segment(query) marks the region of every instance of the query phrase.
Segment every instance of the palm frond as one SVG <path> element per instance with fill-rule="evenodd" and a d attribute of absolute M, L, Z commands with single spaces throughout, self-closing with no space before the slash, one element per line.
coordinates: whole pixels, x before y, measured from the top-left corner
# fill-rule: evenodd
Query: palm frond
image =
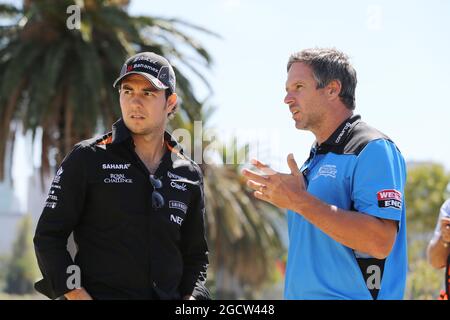
<path fill-rule="evenodd" d="M 21 13 L 22 11 L 18 8 L 13 5 L 5 4 L 0 4 L 0 17 L 4 18 L 5 17 L 15 17 Z"/>

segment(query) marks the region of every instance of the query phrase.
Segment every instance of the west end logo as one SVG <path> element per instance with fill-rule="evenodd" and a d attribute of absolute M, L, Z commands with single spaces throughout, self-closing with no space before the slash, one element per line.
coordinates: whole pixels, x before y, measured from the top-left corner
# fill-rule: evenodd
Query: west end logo
<path fill-rule="evenodd" d="M 377 198 L 379 207 L 386 208 L 390 207 L 396 209 L 401 209 L 402 207 L 402 193 L 394 189 L 386 189 L 378 192 L 377 193 Z"/>

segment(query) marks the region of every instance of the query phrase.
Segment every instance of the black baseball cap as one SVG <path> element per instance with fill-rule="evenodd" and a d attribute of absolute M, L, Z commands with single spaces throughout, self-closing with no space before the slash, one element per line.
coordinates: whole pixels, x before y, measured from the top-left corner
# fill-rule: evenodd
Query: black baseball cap
<path fill-rule="evenodd" d="M 119 77 L 114 81 L 113 87 L 116 88 L 125 77 L 131 74 L 138 74 L 143 76 L 149 80 L 156 88 L 162 90 L 169 89 L 171 93 L 175 93 L 176 83 L 176 79 L 174 71 L 168 60 L 161 56 L 152 52 L 141 52 L 127 59 L 121 69 Z"/>

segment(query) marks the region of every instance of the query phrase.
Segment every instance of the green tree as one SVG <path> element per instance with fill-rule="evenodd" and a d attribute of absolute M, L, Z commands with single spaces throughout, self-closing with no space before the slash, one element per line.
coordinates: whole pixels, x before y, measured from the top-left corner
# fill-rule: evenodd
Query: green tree
<path fill-rule="evenodd" d="M 407 208 L 407 223 L 409 232 L 430 232 L 435 227 L 440 207 L 449 195 L 447 188 L 450 182 L 450 174 L 446 172 L 443 166 L 439 164 L 431 164 L 421 164 L 410 166 L 408 172 L 407 183 L 405 189 L 405 196 Z"/>
<path fill-rule="evenodd" d="M 433 268 L 428 262 L 426 258 L 426 250 L 428 243 L 428 239 L 411 239 L 408 244 L 409 272 L 407 278 L 407 282 L 405 295 L 405 299 L 414 300 L 435 300 L 438 298 L 440 290 L 443 289 L 445 269 L 438 270 Z"/>
<path fill-rule="evenodd" d="M 18 229 L 17 238 L 14 243 L 11 257 L 7 265 L 5 284 L 5 292 L 12 294 L 28 294 L 34 292 L 34 283 L 38 277 L 39 274 L 34 253 L 32 237 L 32 220 L 30 215 L 26 215 L 21 221 Z"/>
<path fill-rule="evenodd" d="M 0 255 L 0 291 L 1 293 L 4 289 L 5 277 L 7 273 L 7 264 L 8 260 L 6 255 Z"/>
<path fill-rule="evenodd" d="M 405 296 L 406 299 L 437 299 L 439 293 L 439 289 L 443 288 L 444 278 L 444 271 L 434 269 L 428 262 L 426 258 L 426 250 L 436 224 L 440 208 L 442 204 L 448 196 L 448 187 L 450 180 L 450 174 L 445 171 L 443 165 L 432 163 L 409 165 L 407 183 L 405 190 L 407 213 L 408 243 L 408 250 L 409 270 L 407 280 L 407 286 Z"/>

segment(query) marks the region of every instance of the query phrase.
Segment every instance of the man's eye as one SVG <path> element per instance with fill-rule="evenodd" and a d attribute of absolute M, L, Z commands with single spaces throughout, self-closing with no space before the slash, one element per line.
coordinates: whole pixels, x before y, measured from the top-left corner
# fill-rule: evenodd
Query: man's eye
<path fill-rule="evenodd" d="M 144 94 L 146 96 L 152 96 L 155 94 L 153 92 L 149 91 L 145 91 Z"/>
<path fill-rule="evenodd" d="M 124 94 L 128 94 L 127 95 L 131 93 L 131 90 L 125 89 L 122 90 Z"/>
<path fill-rule="evenodd" d="M 297 84 L 296 87 L 297 90 L 303 87 L 303 85 L 299 84 Z"/>

